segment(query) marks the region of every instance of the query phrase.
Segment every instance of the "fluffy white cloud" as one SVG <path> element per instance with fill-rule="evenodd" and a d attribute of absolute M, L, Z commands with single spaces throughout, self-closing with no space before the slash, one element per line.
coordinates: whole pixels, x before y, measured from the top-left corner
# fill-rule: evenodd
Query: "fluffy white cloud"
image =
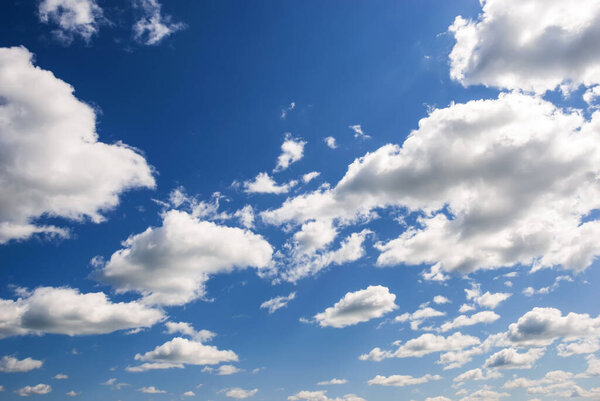
<path fill-rule="evenodd" d="M 175 368 L 179 369 L 183 369 L 184 365 L 180 363 L 156 362 L 149 363 L 143 363 L 139 365 L 133 366 L 127 366 L 125 369 L 126 371 L 134 373 L 144 372 L 152 370 L 156 370 L 171 369 Z"/>
<path fill-rule="evenodd" d="M 582 354 L 588 354 L 593 353 L 600 350 L 600 338 L 596 336 L 590 337 L 585 337 L 579 340 L 560 344 L 556 347 L 558 355 L 562 357 L 568 357 L 573 355 Z"/>
<path fill-rule="evenodd" d="M 331 385 L 344 384 L 348 382 L 346 379 L 340 379 L 334 378 L 328 381 L 322 381 L 317 383 L 317 385 Z"/>
<path fill-rule="evenodd" d="M 196 394 L 192 391 L 187 391 L 182 394 L 182 397 L 194 397 Z"/>
<path fill-rule="evenodd" d="M 533 265 L 534 270 L 558 265 L 576 271 L 584 270 L 600 252 L 600 247 L 594 239 L 600 234 L 600 224 L 596 219 L 582 222 L 582 218 L 600 206 L 600 189 L 596 178 L 600 169 L 600 112 L 585 120 L 578 111 L 560 109 L 537 97 L 516 93 L 500 94 L 497 99 L 472 101 L 435 110 L 419 122 L 419 128 L 411 133 L 402 146 L 387 145 L 354 161 L 337 185 L 287 199 L 279 208 L 260 213 L 264 221 L 271 224 L 302 223 L 312 220 L 334 220 L 338 224 L 349 224 L 358 220 L 372 218 L 374 209 L 395 205 L 420 212 L 417 222 L 396 239 L 376 244 L 381 253 L 377 260 L 378 266 L 431 264 L 435 272 L 454 271 L 464 273 L 520 264 Z"/>
<path fill-rule="evenodd" d="M 562 84 L 573 86 L 600 84 L 600 53 L 594 44 L 600 42 L 600 4 L 594 0 L 584 0 L 573 2 L 558 0 L 483 0 L 483 11 L 475 21 L 457 17 L 450 29 L 457 41 L 450 54 L 451 77 L 465 85 L 481 84 L 503 88 L 543 92 L 553 89 Z"/>
<path fill-rule="evenodd" d="M 453 321 L 442 324 L 440 328 L 440 332 L 444 332 L 455 329 L 460 327 L 469 326 L 481 323 L 491 323 L 499 319 L 501 315 L 499 315 L 494 312 L 490 311 L 485 311 L 477 313 L 470 316 L 462 315 L 456 317 Z"/>
<path fill-rule="evenodd" d="M 566 340 L 574 340 L 580 338 L 593 336 L 597 334 L 600 329 L 600 317 L 593 318 L 586 314 L 570 313 L 563 316 L 560 310 L 553 308 L 542 308 L 536 307 L 524 314 L 517 322 L 510 325 L 505 337 L 512 343 L 521 346 L 546 346 L 551 344 L 557 339 L 562 337 Z"/>
<path fill-rule="evenodd" d="M 288 401 L 367 401 L 353 394 L 347 394 L 342 397 L 330 398 L 326 395 L 327 391 L 309 391 L 303 390 L 294 395 L 287 397 Z"/>
<path fill-rule="evenodd" d="M 172 22 L 172 16 L 161 14 L 161 4 L 156 0 L 135 0 L 134 3 L 141 14 L 140 18 L 133 26 L 134 37 L 137 41 L 146 45 L 155 45 L 159 43 L 164 39 L 172 34 L 185 28 L 187 26 L 183 23 L 176 23 Z"/>
<path fill-rule="evenodd" d="M 146 387 L 143 387 L 137 390 L 139 391 L 146 394 L 162 394 L 167 393 L 166 391 L 162 390 L 159 389 L 154 386 L 150 386 Z"/>
<path fill-rule="evenodd" d="M 225 362 L 238 362 L 238 356 L 232 350 L 219 350 L 217 347 L 203 344 L 200 342 L 180 337 L 177 337 L 143 354 L 135 354 L 135 361 L 172 364 L 205 365 L 213 365 Z"/>
<path fill-rule="evenodd" d="M 120 330 L 144 327 L 150 327 L 164 318 L 164 312 L 151 308 L 136 301 L 112 303 L 103 292 L 81 294 L 77 289 L 64 288 L 40 287 L 16 300 L 10 300 L 0 299 L 0 338 L 18 335 L 51 333 L 55 334 L 78 335 L 103 334 Z"/>
<path fill-rule="evenodd" d="M 424 334 L 419 337 L 410 340 L 403 344 L 399 341 L 394 344 L 399 346 L 395 351 L 386 351 L 379 348 L 375 348 L 368 353 L 360 356 L 360 360 L 371 360 L 380 361 L 387 358 L 394 358 L 421 357 L 428 354 L 437 352 L 459 350 L 479 344 L 480 340 L 476 337 L 470 336 L 457 332 L 447 337 L 440 336 L 429 333 Z"/>
<path fill-rule="evenodd" d="M 217 334 L 208 330 L 195 330 L 191 324 L 184 322 L 166 322 L 165 325 L 167 329 L 167 334 L 172 334 L 179 333 L 190 337 L 197 341 L 203 342 L 208 341 L 215 337 Z"/>
<path fill-rule="evenodd" d="M 261 309 L 268 309 L 269 314 L 273 313 L 279 309 L 285 307 L 289 302 L 295 298 L 296 294 L 294 291 L 287 296 L 279 296 L 268 300 L 262 303 L 260 306 Z"/>
<path fill-rule="evenodd" d="M 27 372 L 32 370 L 37 369 L 42 367 L 43 363 L 42 361 L 33 359 L 28 357 L 22 360 L 20 360 L 12 356 L 3 356 L 0 360 L 0 372 L 10 373 L 19 372 Z"/>
<path fill-rule="evenodd" d="M 68 379 L 69 376 L 65 374 L 59 373 L 60 374 L 57 374 L 52 378 L 58 380 L 63 380 Z"/>
<path fill-rule="evenodd" d="M 487 308 L 494 309 L 501 303 L 510 297 L 513 294 L 507 293 L 491 293 L 488 291 L 482 295 L 479 285 L 473 285 L 472 289 L 465 289 L 466 295 L 466 299 L 472 301 L 476 304 L 482 307 Z"/>
<path fill-rule="evenodd" d="M 455 382 L 459 382 L 459 383 L 472 380 L 476 381 L 480 381 L 492 379 L 501 377 L 501 374 L 496 371 L 484 370 L 477 368 L 465 372 L 459 375 L 452 380 Z"/>
<path fill-rule="evenodd" d="M 371 135 L 366 134 L 363 130 L 361 125 L 350 125 L 349 128 L 353 131 L 354 135 L 355 138 L 366 139 L 372 138 L 369 136 Z"/>
<path fill-rule="evenodd" d="M 282 152 L 279 156 L 277 162 L 274 172 L 282 171 L 288 168 L 291 164 L 296 162 L 303 158 L 304 147 L 306 144 L 306 142 L 294 137 L 289 133 L 286 133 L 284 141 L 281 147 Z"/>
<path fill-rule="evenodd" d="M 265 172 L 261 172 L 255 177 L 253 181 L 246 181 L 243 183 L 244 187 L 244 191 L 247 193 L 258 193 L 281 194 L 289 192 L 289 190 L 297 184 L 297 181 L 293 180 L 285 184 L 278 185 L 275 181 L 269 174 Z"/>
<path fill-rule="evenodd" d="M 433 375 L 427 374 L 421 377 L 414 377 L 407 375 L 394 375 L 387 377 L 379 375 L 368 381 L 368 385 L 372 385 L 391 386 L 400 387 L 425 383 L 436 380 L 440 380 L 442 377 L 438 375 Z"/>
<path fill-rule="evenodd" d="M 314 318 L 317 323 L 322 327 L 330 327 L 340 328 L 377 318 L 397 308 L 395 303 L 396 295 L 389 292 L 388 288 L 381 286 L 369 286 L 368 288 L 354 292 L 349 292 L 333 306 L 328 308 L 323 312 L 317 314 Z"/>
<path fill-rule="evenodd" d="M 319 172 L 318 172 L 315 171 L 304 174 L 302 177 L 302 181 L 305 183 L 307 183 L 318 177 L 321 173 Z"/>
<path fill-rule="evenodd" d="M 198 220 L 188 213 L 171 209 L 163 215 L 162 227 L 151 227 L 142 233 L 130 236 L 124 243 L 124 248 L 114 253 L 101 270 L 97 271 L 96 278 L 115 287 L 118 293 L 130 291 L 141 293 L 144 297 L 144 302 L 169 305 L 182 305 L 204 295 L 206 282 L 212 274 L 229 272 L 236 268 L 254 267 L 261 268 L 267 267 L 271 261 L 272 247 L 260 236 L 246 230 L 219 225 L 212 222 Z"/>
<path fill-rule="evenodd" d="M 232 365 L 221 365 L 217 370 L 217 375 L 222 375 L 220 376 L 227 375 L 231 375 L 242 371 L 242 370 Z"/>
<path fill-rule="evenodd" d="M 507 348 L 493 354 L 486 360 L 484 366 L 485 368 L 508 369 L 529 369 L 537 360 L 543 356 L 544 352 L 544 348 L 532 348 L 523 353 L 519 353 L 515 348 Z"/>
<path fill-rule="evenodd" d="M 504 397 L 508 397 L 511 395 L 505 392 L 501 393 L 492 390 L 488 388 L 483 388 L 472 393 L 460 399 L 460 401 L 497 401 Z"/>
<path fill-rule="evenodd" d="M 52 23 L 58 27 L 54 32 L 58 39 L 66 43 L 70 43 L 75 36 L 79 36 L 88 42 L 93 35 L 97 33 L 98 25 L 102 18 L 103 12 L 95 0 L 42 0 L 39 4 L 38 11 L 40 20 L 45 23 Z"/>
<path fill-rule="evenodd" d="M 324 138 L 324 141 L 328 147 L 332 149 L 336 149 L 337 147 L 336 141 L 335 137 L 329 136 Z"/>
<path fill-rule="evenodd" d="M 75 397 L 81 395 L 81 392 L 77 392 L 73 390 L 71 390 L 68 392 L 64 394 L 70 397 Z"/>
<path fill-rule="evenodd" d="M 451 301 L 447 298 L 441 295 L 437 295 L 433 298 L 433 302 L 436 304 L 442 304 L 451 303 Z"/>
<path fill-rule="evenodd" d="M 411 329 L 414 330 L 418 330 L 420 325 L 424 320 L 435 317 L 445 316 L 447 314 L 445 313 L 426 306 L 422 307 L 413 313 L 405 313 L 399 316 L 394 319 L 395 322 L 403 322 L 410 321 Z"/>
<path fill-rule="evenodd" d="M 38 384 L 34 386 L 25 386 L 15 391 L 16 394 L 20 396 L 25 397 L 33 395 L 42 395 L 50 393 L 52 390 L 51 386 L 46 384 Z"/>
<path fill-rule="evenodd" d="M 139 187 L 153 188 L 155 184 L 151 169 L 142 155 L 132 148 L 119 142 L 111 145 L 99 142 L 96 131 L 94 110 L 73 95 L 74 88 L 57 78 L 49 71 L 37 67 L 32 64 L 32 54 L 24 47 L 0 48 L 0 142 L 2 146 L 0 161 L 0 179 L 3 189 L 0 194 L 0 244 L 13 239 L 25 239 L 36 233 L 45 233 L 51 235 L 68 236 L 68 231 L 59 227 L 36 224 L 35 220 L 44 216 L 60 217 L 80 221 L 87 217 L 95 223 L 105 220 L 101 212 L 115 207 L 119 202 L 119 194 L 128 189 Z"/>
<path fill-rule="evenodd" d="M 452 400 L 446 397 L 442 396 L 437 396 L 435 397 L 428 397 L 423 401 L 452 401 Z"/>
<path fill-rule="evenodd" d="M 258 389 L 247 390 L 237 387 L 236 388 L 232 388 L 227 391 L 226 391 L 225 395 L 228 397 L 238 399 L 243 399 L 251 397 L 255 395 L 258 391 Z"/>

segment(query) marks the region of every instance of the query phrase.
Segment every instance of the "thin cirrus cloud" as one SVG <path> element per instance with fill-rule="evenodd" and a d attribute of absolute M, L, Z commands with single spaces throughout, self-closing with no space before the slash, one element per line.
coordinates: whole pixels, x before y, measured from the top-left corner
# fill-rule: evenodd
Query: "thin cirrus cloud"
<path fill-rule="evenodd" d="M 45 215 L 79 221 L 87 219 L 97 223 L 105 220 L 102 212 L 114 208 L 119 202 L 119 194 L 131 188 L 153 188 L 155 184 L 151 167 L 137 150 L 121 143 L 109 144 L 99 142 L 96 130 L 96 113 L 92 108 L 75 97 L 73 87 L 54 76 L 51 72 L 34 66 L 32 62 L 33 55 L 23 47 L 0 48 L 0 96 L 2 103 L 0 110 L 0 137 L 3 143 L 3 156 L 0 162 L 0 179 L 3 183 L 3 190 L 0 196 L 0 244 L 15 239 L 26 239 L 37 233 L 67 237 L 68 229 L 35 223 L 37 219 Z"/>
<path fill-rule="evenodd" d="M 292 292 L 287 296 L 281 296 L 275 297 L 264 302 L 260 306 L 261 309 L 267 309 L 269 314 L 273 314 L 276 311 L 282 308 L 287 306 L 288 303 L 296 297 L 296 292 Z"/>

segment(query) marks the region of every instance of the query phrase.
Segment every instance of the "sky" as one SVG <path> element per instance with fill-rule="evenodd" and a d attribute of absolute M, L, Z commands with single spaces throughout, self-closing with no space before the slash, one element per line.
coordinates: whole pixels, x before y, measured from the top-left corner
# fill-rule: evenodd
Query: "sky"
<path fill-rule="evenodd" d="M 0 3 L 0 400 L 90 400 L 413 401 L 600 400 L 600 266 L 600 10 L 599 0 L 429 0 L 381 1 L 13 0 Z"/>

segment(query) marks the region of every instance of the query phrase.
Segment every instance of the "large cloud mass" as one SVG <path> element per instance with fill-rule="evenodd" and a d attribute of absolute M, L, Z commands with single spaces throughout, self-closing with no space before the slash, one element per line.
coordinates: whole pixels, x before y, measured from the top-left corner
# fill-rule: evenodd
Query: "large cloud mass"
<path fill-rule="evenodd" d="M 562 84 L 577 86 L 581 84 L 588 86 L 600 83 L 600 52 L 597 45 L 600 41 L 600 2 L 593 0 L 580 0 L 576 2 L 560 0 L 483 0 L 483 11 L 475 21 L 458 16 L 450 28 L 457 42 L 450 53 L 451 77 L 466 85 L 479 84 L 511 89 L 523 89 L 540 93 L 553 89 Z"/>
<path fill-rule="evenodd" d="M 94 109 L 73 96 L 73 87 L 57 78 L 51 72 L 32 65 L 32 54 L 24 47 L 0 48 L 0 181 L 2 188 L 0 195 L 0 243 L 15 239 L 23 239 L 40 232 L 63 235 L 67 234 L 64 229 L 36 224 L 35 220 L 40 217 L 54 216 L 77 220 L 88 218 L 97 223 L 104 219 L 101 212 L 115 207 L 119 202 L 119 194 L 125 190 L 137 187 L 154 187 L 155 183 L 151 170 L 144 157 L 135 150 L 121 143 L 109 145 L 98 141 Z"/>
<path fill-rule="evenodd" d="M 417 265 L 424 263 L 433 265 L 435 271 L 458 271 L 464 273 L 518 264 L 533 265 L 537 268 L 559 265 L 575 271 L 586 269 L 600 251 L 596 238 L 600 235 L 598 220 L 582 222 L 582 218 L 600 206 L 600 187 L 598 183 L 600 168 L 600 114 L 594 114 L 588 122 L 577 111 L 564 111 L 537 97 L 512 93 L 499 95 L 498 99 L 472 101 L 436 110 L 419 122 L 419 128 L 411 133 L 402 146 L 387 145 L 354 161 L 340 182 L 333 189 L 323 189 L 286 200 L 280 208 L 263 212 L 262 219 L 273 224 L 301 223 L 315 219 L 347 223 L 372 216 L 374 209 L 397 205 L 419 213 L 417 222 L 396 239 L 376 245 L 381 252 L 376 263 L 381 266 L 404 264 Z"/>
<path fill-rule="evenodd" d="M 114 286 L 118 292 L 134 291 L 143 294 L 145 302 L 169 305 L 182 305 L 204 295 L 204 284 L 212 274 L 228 272 L 236 268 L 250 267 L 263 268 L 269 265 L 272 253 L 272 247 L 263 237 L 246 230 L 219 225 L 212 222 L 199 220 L 190 214 L 182 211 L 170 210 L 163 217 L 162 227 L 150 228 L 139 234 L 133 235 L 124 242 L 124 248 L 114 253 L 97 275 L 99 279 Z"/>

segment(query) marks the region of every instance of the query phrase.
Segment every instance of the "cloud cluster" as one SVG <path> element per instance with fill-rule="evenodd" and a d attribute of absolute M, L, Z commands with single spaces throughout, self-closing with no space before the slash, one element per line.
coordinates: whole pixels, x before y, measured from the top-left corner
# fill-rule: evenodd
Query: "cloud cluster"
<path fill-rule="evenodd" d="M 108 144 L 99 142 L 96 131 L 95 110 L 75 97 L 73 87 L 54 76 L 51 72 L 32 65 L 32 54 L 23 47 L 0 48 L 0 140 L 2 147 L 0 161 L 0 179 L 3 189 L 0 195 L 0 244 L 13 239 L 25 239 L 36 233 L 65 236 L 69 233 L 63 228 L 35 223 L 37 218 L 49 216 L 81 221 L 86 217 L 98 223 L 104 220 L 102 212 L 115 207 L 119 202 L 119 195 L 127 189 L 143 187 L 152 188 L 155 184 L 151 169 L 142 155 L 136 150 L 122 143 Z"/>

